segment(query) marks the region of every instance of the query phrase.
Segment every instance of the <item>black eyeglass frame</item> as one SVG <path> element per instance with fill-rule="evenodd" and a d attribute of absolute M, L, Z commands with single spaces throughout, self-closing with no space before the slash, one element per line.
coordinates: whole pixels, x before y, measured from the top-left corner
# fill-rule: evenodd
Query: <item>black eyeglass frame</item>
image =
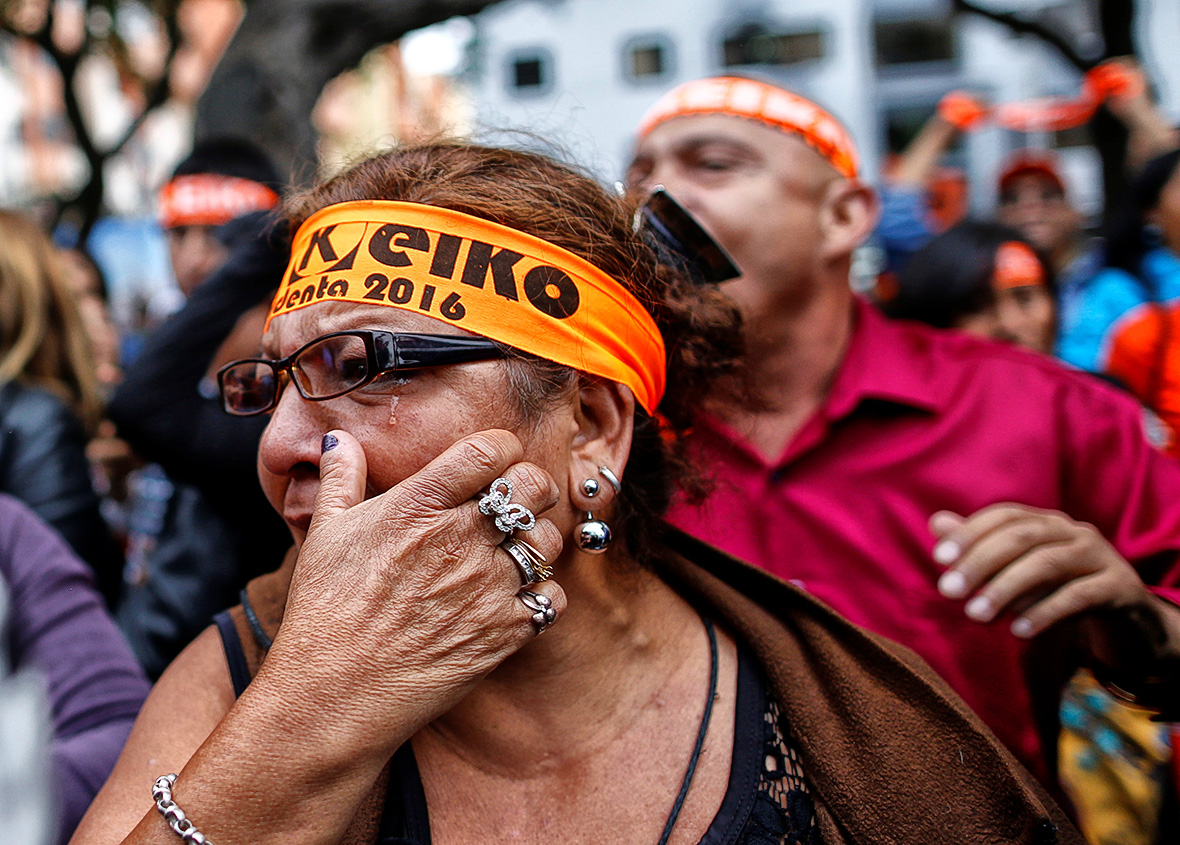
<path fill-rule="evenodd" d="M 281 392 L 281 376 L 285 373 L 303 398 L 310 401 L 323 401 L 345 395 L 366 385 L 387 373 L 501 358 L 509 354 L 503 344 L 485 338 L 448 335 L 397 333 L 381 330 L 348 330 L 330 333 L 314 339 L 284 358 L 276 360 L 260 358 L 241 359 L 228 363 L 218 371 L 217 376 L 222 407 L 226 413 L 236 416 L 252 416 L 269 412 L 277 405 Z M 330 395 L 318 396 L 309 395 L 300 383 L 291 373 L 298 358 L 311 348 L 332 338 L 344 336 L 361 338 L 366 351 L 368 375 L 356 384 Z M 245 364 L 269 366 L 274 375 L 274 396 L 265 407 L 245 412 L 231 409 L 226 399 L 225 375 L 232 369 Z"/>

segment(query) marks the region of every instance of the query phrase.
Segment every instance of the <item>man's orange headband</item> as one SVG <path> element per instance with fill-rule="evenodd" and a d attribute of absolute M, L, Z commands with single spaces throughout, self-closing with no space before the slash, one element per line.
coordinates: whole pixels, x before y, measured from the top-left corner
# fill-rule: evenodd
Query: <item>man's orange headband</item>
<path fill-rule="evenodd" d="M 664 340 L 650 313 L 616 280 L 570 251 L 506 226 L 455 211 L 421 204 L 383 201 L 357 201 L 329 206 L 312 215 L 296 233 L 287 272 L 267 320 L 323 301 L 378 304 L 424 314 L 557 363 L 629 386 L 642 407 L 654 414 L 665 388 L 666 362 Z"/>
<path fill-rule="evenodd" d="M 649 110 L 640 123 L 638 134 L 640 141 L 657 125 L 676 117 L 715 114 L 724 114 L 752 119 L 800 137 L 821 155 L 843 176 L 850 179 L 858 177 L 858 157 L 854 143 L 845 129 L 832 115 L 807 99 L 758 81 L 734 77 L 718 77 L 684 83 L 666 94 Z"/>
<path fill-rule="evenodd" d="M 214 174 L 190 174 L 176 177 L 166 184 L 160 194 L 160 224 L 165 229 L 181 226 L 219 226 L 247 213 L 270 209 L 277 204 L 279 196 L 264 184 L 245 179 Z"/>
<path fill-rule="evenodd" d="M 997 249 L 992 283 L 995 290 L 1000 291 L 1021 287 L 1040 286 L 1045 285 L 1046 279 L 1044 268 L 1031 247 L 1020 241 L 1008 241 L 1001 244 Z"/>

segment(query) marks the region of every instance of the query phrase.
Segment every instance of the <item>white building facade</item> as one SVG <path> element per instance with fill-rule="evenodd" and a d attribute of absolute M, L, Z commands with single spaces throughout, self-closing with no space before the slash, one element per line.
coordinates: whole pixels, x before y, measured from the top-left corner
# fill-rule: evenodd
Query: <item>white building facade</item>
<path fill-rule="evenodd" d="M 866 174 L 874 179 L 892 139 L 912 134 L 946 92 L 960 87 L 999 103 L 1041 96 L 1077 96 L 1081 76 L 1051 48 L 1032 37 L 1015 37 L 1006 27 L 974 16 L 952 17 L 947 0 L 509 0 L 479 15 L 470 76 L 480 129 L 489 138 L 504 140 L 499 130 L 522 130 L 587 165 L 607 182 L 620 177 L 630 153 L 635 125 L 661 92 L 683 81 L 723 73 L 755 74 L 823 103 L 845 123 L 859 144 Z M 971 133 L 949 156 L 970 173 L 976 210 L 985 211 L 994 202 L 993 176 L 1009 150 L 1025 145 L 1058 148 L 1077 200 L 1092 211 L 1102 200 L 1097 156 L 1077 133 L 1032 137 L 998 128 Z M 1180 4 L 1170 0 L 1138 0 L 1139 45 L 1170 118 L 1180 115 L 1180 63 L 1168 60 L 1168 32 L 1180 36 Z M 1101 49 L 1084 1 L 993 0 L 988 7 L 1034 14 L 1051 25 L 1072 32 L 1081 46 Z"/>

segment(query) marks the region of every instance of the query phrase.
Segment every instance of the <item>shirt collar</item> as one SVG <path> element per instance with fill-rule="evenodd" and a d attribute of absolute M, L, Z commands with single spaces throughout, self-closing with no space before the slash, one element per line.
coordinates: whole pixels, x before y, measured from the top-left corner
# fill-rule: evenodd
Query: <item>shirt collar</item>
<path fill-rule="evenodd" d="M 939 381 L 935 376 L 936 363 L 930 354 L 931 338 L 927 332 L 915 330 L 913 324 L 891 321 L 864 299 L 856 297 L 854 308 L 854 322 L 847 352 L 840 365 L 823 409 L 824 414 L 830 421 L 849 415 L 865 399 L 880 400 L 935 413 L 944 406 L 947 391 L 939 388 Z"/>

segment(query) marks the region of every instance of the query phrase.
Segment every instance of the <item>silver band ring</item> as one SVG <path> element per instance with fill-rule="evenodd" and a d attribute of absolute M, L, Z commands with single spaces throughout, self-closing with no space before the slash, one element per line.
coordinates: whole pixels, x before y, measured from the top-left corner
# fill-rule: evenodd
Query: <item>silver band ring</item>
<path fill-rule="evenodd" d="M 480 512 L 494 517 L 496 528 L 507 535 L 514 530 L 530 531 L 535 527 L 536 521 L 534 514 L 524 505 L 510 503 L 514 485 L 506 477 L 499 477 L 491 484 L 489 492 L 481 497 L 478 503 Z"/>
<path fill-rule="evenodd" d="M 529 610 L 534 611 L 531 618 L 537 629 L 535 634 L 540 635 L 556 620 L 557 614 L 550 599 L 545 595 L 526 590 L 522 590 L 518 595 L 521 600 Z"/>
<path fill-rule="evenodd" d="M 515 538 L 507 538 L 499 545 L 514 560 L 521 572 L 523 586 L 528 586 L 534 583 L 545 581 L 552 577 L 553 571 L 542 553 L 526 541 Z"/>

